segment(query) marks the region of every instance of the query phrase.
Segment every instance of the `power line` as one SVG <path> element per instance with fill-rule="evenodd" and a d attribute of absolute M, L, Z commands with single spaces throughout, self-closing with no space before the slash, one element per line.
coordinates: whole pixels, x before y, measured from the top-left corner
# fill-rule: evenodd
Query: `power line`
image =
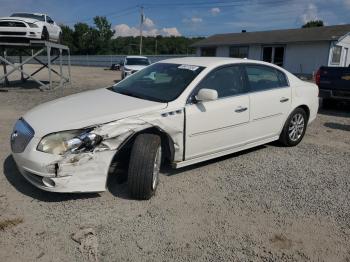
<path fill-rule="evenodd" d="M 241 0 L 235 1 L 230 0 L 232 1 L 225 1 L 195 2 L 177 2 L 167 3 L 149 4 L 145 4 L 145 7 L 150 8 L 159 8 L 172 7 L 170 6 L 177 7 L 193 7 L 199 8 L 220 7 L 241 6 L 260 6 L 266 4 L 284 4 L 289 3 L 285 0 L 276 0 L 256 2 L 246 1 Z"/>
<path fill-rule="evenodd" d="M 126 16 L 125 15 L 133 13 L 137 11 L 138 5 L 134 5 L 124 9 L 120 10 L 117 12 L 111 12 L 103 14 L 98 15 L 100 16 L 111 17 L 117 18 L 118 17 Z M 95 16 L 91 17 L 87 17 L 82 19 L 76 20 L 64 21 L 61 23 L 69 24 L 81 22 L 87 22 L 92 20 Z"/>

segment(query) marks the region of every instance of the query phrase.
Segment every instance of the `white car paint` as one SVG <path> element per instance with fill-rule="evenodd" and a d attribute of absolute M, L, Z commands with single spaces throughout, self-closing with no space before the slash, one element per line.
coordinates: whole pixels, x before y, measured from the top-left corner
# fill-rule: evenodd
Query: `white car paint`
<path fill-rule="evenodd" d="M 122 78 L 124 78 L 132 74 L 141 70 L 151 64 L 148 58 L 144 56 L 126 56 L 124 59 L 122 64 L 123 64 L 121 71 Z M 128 64 L 128 59 L 144 59 L 148 61 L 148 65 L 132 65 Z"/>
<path fill-rule="evenodd" d="M 105 89 L 101 89 L 66 97 L 44 104 L 33 109 L 22 117 L 36 132 L 22 153 L 13 153 L 13 157 L 22 174 L 34 185 L 44 190 L 59 192 L 93 192 L 105 190 L 109 167 L 113 157 L 125 142 L 136 133 L 148 128 L 154 127 L 168 135 L 174 149 L 172 164 L 176 168 L 196 163 L 277 140 L 288 117 L 294 109 L 300 106 L 306 106 L 310 111 L 308 120 L 310 124 L 316 117 L 318 106 L 318 89 L 316 85 L 303 81 L 281 68 L 265 62 L 244 59 L 222 58 L 187 57 L 166 60 L 158 63 L 166 63 L 182 65 L 199 66 L 205 67 L 198 75 L 176 99 L 167 103 L 159 103 L 118 94 Z M 205 101 L 194 103 L 188 100 L 198 84 L 211 72 L 218 67 L 238 64 L 252 64 L 265 65 L 279 70 L 284 73 L 288 80 L 289 86 L 258 92 L 222 98 L 212 101 Z M 101 144 L 95 147 L 93 151 L 78 153 L 68 152 L 62 156 L 38 151 L 37 147 L 42 138 L 51 133 L 65 130 L 86 128 L 91 127 L 93 133 L 103 137 Z M 47 177 L 55 181 L 55 187 L 47 184 Z M 13 134 L 12 137 L 14 142 L 17 136 Z M 280 99 L 288 99 L 283 103 Z"/>
<path fill-rule="evenodd" d="M 58 42 L 62 31 L 60 27 L 46 14 L 32 13 L 17 13 L 18 15 L 15 14 L 9 17 L 4 17 L 0 18 L 0 38 L 15 38 L 30 39 L 41 40 L 44 28 L 46 28 L 48 32 L 50 41 Z M 32 15 L 39 16 L 43 17 L 43 21 L 38 19 L 25 17 L 25 16 Z"/>

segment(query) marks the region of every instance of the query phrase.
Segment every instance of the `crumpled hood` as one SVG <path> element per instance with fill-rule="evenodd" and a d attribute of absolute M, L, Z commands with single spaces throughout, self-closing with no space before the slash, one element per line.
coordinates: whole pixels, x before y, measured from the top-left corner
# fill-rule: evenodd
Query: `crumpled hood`
<path fill-rule="evenodd" d="M 133 70 L 138 71 L 148 66 L 140 65 L 125 65 L 125 68 L 129 70 Z"/>
<path fill-rule="evenodd" d="M 28 23 L 34 23 L 39 21 L 40 20 L 30 18 L 16 17 L 2 17 L 1 16 L 0 21 L 4 20 L 7 21 L 11 20 L 16 21 L 22 21 Z"/>
<path fill-rule="evenodd" d="M 48 102 L 38 106 L 32 109 L 22 117 L 31 125 L 35 132 L 35 137 L 41 137 L 50 133 L 61 131 L 81 128 L 98 124 L 102 124 L 124 118 L 158 110 L 165 108 L 167 104 L 140 99 L 116 93 L 105 88 L 72 95 Z"/>

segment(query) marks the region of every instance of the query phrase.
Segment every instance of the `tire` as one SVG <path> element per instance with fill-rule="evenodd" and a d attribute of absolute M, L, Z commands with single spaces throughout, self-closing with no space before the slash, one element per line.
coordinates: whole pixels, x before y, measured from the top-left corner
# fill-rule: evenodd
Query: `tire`
<path fill-rule="evenodd" d="M 287 146 L 289 147 L 298 145 L 300 143 L 304 136 L 306 131 L 308 119 L 306 112 L 301 108 L 296 108 L 290 115 L 285 123 L 279 139 L 279 141 L 282 145 Z"/>
<path fill-rule="evenodd" d="M 49 33 L 46 27 L 44 27 L 42 32 L 41 39 L 41 40 L 45 41 L 49 41 Z"/>
<path fill-rule="evenodd" d="M 57 42 L 58 44 L 62 44 L 63 42 L 63 40 L 62 33 L 59 33 L 59 36 Z"/>
<path fill-rule="evenodd" d="M 128 173 L 128 187 L 129 193 L 131 198 L 141 200 L 147 200 L 151 198 L 154 194 L 156 190 L 157 186 L 159 182 L 159 171 L 161 164 L 162 155 L 161 140 L 159 136 L 152 134 L 139 134 L 136 138 L 132 147 L 131 152 Z"/>

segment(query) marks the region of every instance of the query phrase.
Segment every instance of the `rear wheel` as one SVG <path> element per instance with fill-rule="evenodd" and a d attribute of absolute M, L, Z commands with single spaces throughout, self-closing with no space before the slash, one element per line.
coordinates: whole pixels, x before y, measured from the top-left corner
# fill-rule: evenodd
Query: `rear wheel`
<path fill-rule="evenodd" d="M 49 33 L 46 27 L 44 27 L 42 32 L 41 39 L 41 40 L 45 41 L 49 41 Z"/>
<path fill-rule="evenodd" d="M 58 41 L 57 39 L 58 44 L 62 44 L 63 42 L 63 40 L 62 33 L 59 33 Z"/>
<path fill-rule="evenodd" d="M 135 199 L 143 200 L 150 199 L 154 194 L 156 190 L 157 186 L 159 182 L 159 173 L 161 164 L 162 156 L 161 140 L 159 136 L 152 134 L 141 134 L 136 137 L 131 151 L 129 167 L 128 174 L 128 185 L 130 196 Z"/>
<path fill-rule="evenodd" d="M 288 118 L 284 126 L 281 134 L 279 140 L 283 145 L 288 146 L 295 146 L 300 143 L 305 133 L 307 125 L 307 115 L 305 111 L 301 108 L 296 108 L 291 114 Z"/>

